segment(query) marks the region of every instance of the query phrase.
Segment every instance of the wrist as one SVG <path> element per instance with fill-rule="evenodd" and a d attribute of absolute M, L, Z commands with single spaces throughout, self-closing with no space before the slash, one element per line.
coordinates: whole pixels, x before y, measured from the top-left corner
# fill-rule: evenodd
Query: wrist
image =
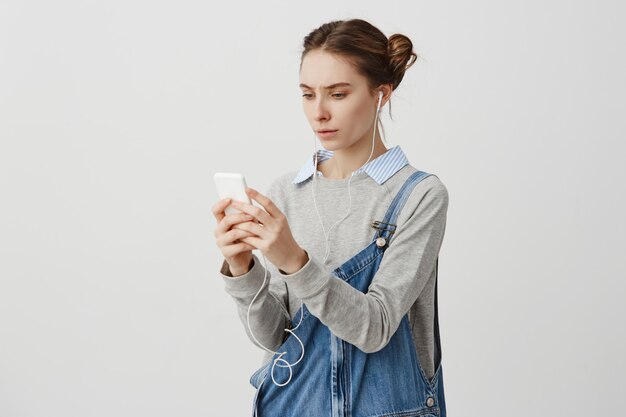
<path fill-rule="evenodd" d="M 230 272 L 233 277 L 237 277 L 243 275 L 244 275 L 249 272 L 252 268 L 254 264 L 254 260 L 252 257 L 247 268 L 232 268 L 232 266 L 229 266 L 229 270 Z"/>
<path fill-rule="evenodd" d="M 297 272 L 304 267 L 309 260 L 308 254 L 305 250 L 301 248 L 299 255 L 294 258 L 293 262 L 278 269 L 283 275 L 289 275 L 293 274 Z"/>

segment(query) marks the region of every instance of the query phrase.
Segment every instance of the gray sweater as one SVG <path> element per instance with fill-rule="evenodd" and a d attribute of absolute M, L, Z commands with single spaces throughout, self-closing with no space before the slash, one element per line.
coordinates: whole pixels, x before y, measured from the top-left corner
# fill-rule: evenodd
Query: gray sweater
<path fill-rule="evenodd" d="M 385 346 L 396 331 L 403 316 L 408 313 L 414 342 L 421 365 L 429 379 L 434 375 L 434 311 L 435 265 L 444 236 L 448 204 L 448 190 L 436 175 L 431 175 L 416 185 L 398 216 L 396 230 L 367 293 L 362 293 L 335 276 L 331 272 L 370 243 L 375 230 L 370 224 L 375 220 L 382 220 L 393 198 L 405 181 L 417 169 L 407 164 L 380 185 L 365 172 L 355 173 L 350 184 L 352 206 L 350 215 L 332 229 L 329 240 L 330 252 L 327 261 L 323 263 L 326 248 L 312 196 L 312 179 L 300 184 L 291 183 L 298 171 L 292 171 L 280 176 L 271 183 L 266 194 L 286 216 L 294 238 L 309 256 L 309 261 L 297 272 L 287 275 L 268 262 L 268 280 L 250 310 L 250 325 L 255 337 L 266 347 L 276 350 L 284 340 L 289 319 L 300 319 L 297 314 L 301 299 L 312 314 L 328 327 L 333 334 L 365 352 L 376 352 Z M 220 271 L 227 292 L 235 301 L 240 319 L 249 338 L 254 343 L 247 326 L 247 308 L 263 282 L 265 271 L 262 260 L 253 251 L 253 267 L 246 274 L 233 278 L 225 260 Z M 318 175 L 315 180 L 315 200 L 326 231 L 346 214 L 349 207 L 348 179 L 330 179 Z M 263 365 L 273 356 L 264 350 Z"/>

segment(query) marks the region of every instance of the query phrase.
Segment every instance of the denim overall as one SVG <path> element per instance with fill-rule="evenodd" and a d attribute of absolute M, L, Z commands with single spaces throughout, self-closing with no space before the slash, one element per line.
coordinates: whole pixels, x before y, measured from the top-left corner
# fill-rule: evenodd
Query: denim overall
<path fill-rule="evenodd" d="M 298 417 L 302 416 L 323 417 L 446 417 L 446 412 L 441 361 L 441 350 L 438 319 L 437 288 L 435 283 L 435 357 L 436 371 L 431 382 L 427 378 L 417 355 L 407 314 L 403 317 L 397 330 L 384 348 L 374 353 L 365 353 L 353 345 L 338 338 L 316 317 L 312 315 L 304 304 L 291 323 L 291 328 L 296 327 L 302 313 L 302 321 L 295 331 L 305 347 L 305 354 L 301 361 L 292 368 L 293 376 L 286 386 L 274 385 L 270 374 L 276 354 L 269 363 L 257 370 L 250 378 L 250 383 L 257 389 L 253 400 L 254 416 L 263 417 Z M 366 293 L 393 235 L 398 215 L 415 185 L 431 174 L 418 170 L 409 177 L 393 200 L 382 222 L 375 222 L 371 225 L 378 229 L 369 244 L 332 272 L 336 278 L 341 279 L 362 292 Z M 281 358 L 292 364 L 302 355 L 301 345 L 293 336 L 289 336 L 276 352 L 288 352 Z M 273 370 L 275 379 L 280 385 L 289 379 L 290 370 L 279 360 Z"/>

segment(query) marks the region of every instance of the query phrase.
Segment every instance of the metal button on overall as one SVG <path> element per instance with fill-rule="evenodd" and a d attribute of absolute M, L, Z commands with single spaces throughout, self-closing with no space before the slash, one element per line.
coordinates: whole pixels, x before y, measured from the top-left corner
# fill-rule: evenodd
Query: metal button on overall
<path fill-rule="evenodd" d="M 434 400 L 433 398 L 429 396 L 426 401 L 426 405 L 429 407 L 432 407 L 434 404 Z"/>
<path fill-rule="evenodd" d="M 379 247 L 384 247 L 386 243 L 386 239 L 382 237 L 380 237 L 376 239 L 376 245 Z"/>

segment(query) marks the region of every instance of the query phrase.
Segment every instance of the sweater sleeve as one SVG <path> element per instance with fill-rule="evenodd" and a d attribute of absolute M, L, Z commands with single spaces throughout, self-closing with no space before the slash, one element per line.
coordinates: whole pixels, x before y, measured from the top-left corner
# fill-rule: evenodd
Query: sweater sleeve
<path fill-rule="evenodd" d="M 242 275 L 233 277 L 229 269 L 229 265 L 224 259 L 220 270 L 220 274 L 224 282 L 225 291 L 231 296 L 236 305 L 238 315 L 248 337 L 255 345 L 259 346 L 254 337 L 264 346 L 275 351 L 282 343 L 288 334 L 283 330 L 289 326 L 288 298 L 287 289 L 283 280 L 274 278 L 271 270 L 264 267 L 253 252 L 252 256 L 253 262 L 252 266 L 248 272 Z M 260 293 L 256 297 L 250 309 L 250 326 L 252 335 L 248 326 L 248 309 L 259 289 Z M 269 188 L 266 195 L 273 200 L 272 191 L 276 181 Z"/>
<path fill-rule="evenodd" d="M 328 271 L 319 260 L 309 254 L 309 260 L 300 270 L 292 274 L 277 273 L 283 277 L 291 294 L 301 298 L 311 313 L 329 328 L 333 334 L 367 353 L 375 352 L 385 347 L 397 329 L 401 320 L 421 293 L 435 266 L 445 230 L 448 202 L 447 188 L 438 179 L 430 183 L 423 195 L 410 196 L 398 219 L 398 226 L 367 292 L 363 293 Z M 420 201 L 410 210 L 408 203 L 412 198 Z"/>

